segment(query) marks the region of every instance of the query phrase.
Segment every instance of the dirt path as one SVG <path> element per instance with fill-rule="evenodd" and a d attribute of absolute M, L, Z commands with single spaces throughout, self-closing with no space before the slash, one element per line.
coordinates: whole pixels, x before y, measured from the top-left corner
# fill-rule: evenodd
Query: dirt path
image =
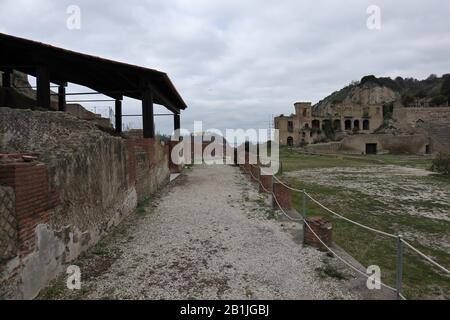
<path fill-rule="evenodd" d="M 193 169 L 189 169 L 170 186 L 154 207 L 147 207 L 147 212 L 127 233 L 129 237 L 124 241 L 115 242 L 113 251 L 121 253 L 104 266 L 91 266 L 91 274 L 84 278 L 88 289 L 83 298 L 94 299 L 108 298 L 117 299 L 347 299 L 353 297 L 337 279 L 321 276 L 316 269 L 324 266 L 322 259 L 327 255 L 312 248 L 304 247 L 297 241 L 299 227 L 273 219 L 274 212 L 264 203 L 264 198 L 258 196 L 255 185 L 251 183 L 235 168 L 228 166 L 197 166 Z"/>

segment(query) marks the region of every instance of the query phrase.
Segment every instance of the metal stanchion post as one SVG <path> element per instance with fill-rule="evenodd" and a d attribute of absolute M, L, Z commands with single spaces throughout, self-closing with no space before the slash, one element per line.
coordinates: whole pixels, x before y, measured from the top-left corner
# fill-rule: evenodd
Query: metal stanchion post
<path fill-rule="evenodd" d="M 397 268 L 396 281 L 397 299 L 399 300 L 403 299 L 401 298 L 401 294 L 403 275 L 403 249 L 402 236 L 398 234 L 397 241 Z"/>

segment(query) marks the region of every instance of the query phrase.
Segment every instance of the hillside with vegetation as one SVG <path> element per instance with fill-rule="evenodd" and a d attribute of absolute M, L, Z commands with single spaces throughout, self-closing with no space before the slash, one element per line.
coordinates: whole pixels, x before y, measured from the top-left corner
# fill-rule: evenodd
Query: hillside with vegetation
<path fill-rule="evenodd" d="M 313 108 L 316 112 L 328 107 L 332 107 L 341 104 L 359 103 L 359 95 L 365 90 L 369 89 L 373 96 L 369 102 L 385 104 L 390 104 L 397 103 L 402 106 L 409 107 L 419 106 L 422 107 L 433 107 L 448 106 L 450 99 L 450 74 L 446 74 L 441 77 L 433 74 L 426 79 L 422 80 L 398 77 L 394 79 L 387 77 L 376 77 L 372 75 L 366 76 L 359 81 L 354 81 L 350 84 L 342 89 L 333 93 L 316 104 Z"/>

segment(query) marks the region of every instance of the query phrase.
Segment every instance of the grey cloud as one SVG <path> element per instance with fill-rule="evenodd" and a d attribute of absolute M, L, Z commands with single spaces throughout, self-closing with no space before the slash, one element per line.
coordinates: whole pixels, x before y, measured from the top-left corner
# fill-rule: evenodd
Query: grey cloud
<path fill-rule="evenodd" d="M 146 66 L 167 72 L 189 105 L 189 109 L 182 116 L 183 124 L 190 128 L 194 120 L 204 120 L 205 126 L 223 129 L 230 127 L 266 127 L 272 114 L 291 114 L 294 101 L 304 100 L 316 102 L 333 91 L 367 74 L 382 76 L 411 76 L 423 78 L 432 73 L 450 73 L 450 62 L 447 57 L 450 50 L 450 23 L 447 17 L 450 10 L 450 3 L 444 0 L 416 1 L 359 0 L 339 1 L 326 0 L 290 1 L 171 0 L 165 1 L 145 1 L 129 0 L 125 2 L 99 1 L 23 1 L 1 0 L 0 10 L 3 14 L 0 31 L 49 43 L 70 49 Z M 70 31 L 65 28 L 67 5 L 78 4 L 82 11 L 82 30 Z M 382 15 L 382 28 L 379 32 L 366 29 L 367 7 L 373 4 L 380 6 Z M 138 101 L 127 100 L 125 106 L 130 114 L 141 111 Z M 157 128 L 163 132 L 170 132 L 171 121 L 157 119 Z"/>

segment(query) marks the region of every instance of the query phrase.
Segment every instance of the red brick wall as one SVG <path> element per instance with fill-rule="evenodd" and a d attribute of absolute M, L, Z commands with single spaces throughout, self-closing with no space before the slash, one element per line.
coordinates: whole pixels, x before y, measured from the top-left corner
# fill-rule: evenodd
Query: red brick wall
<path fill-rule="evenodd" d="M 259 191 L 260 193 L 264 193 L 268 191 L 271 192 L 272 190 L 273 178 L 272 174 L 267 174 L 269 169 L 267 168 L 261 168 L 260 166 L 260 176 L 259 174 L 260 180 Z"/>
<path fill-rule="evenodd" d="M 136 180 L 136 162 L 135 149 L 136 145 L 134 139 L 127 139 L 125 140 L 127 151 L 127 176 L 128 186 L 133 186 Z"/>
<path fill-rule="evenodd" d="M 161 179 L 162 175 L 159 175 L 160 169 L 170 165 L 168 156 L 170 149 L 170 145 L 163 145 L 157 140 L 143 137 L 136 135 L 129 135 L 127 139 L 125 140 L 127 148 L 127 173 L 129 186 L 135 186 L 139 201 L 140 201 L 146 198 L 155 191 L 158 185 L 162 183 Z"/>
<path fill-rule="evenodd" d="M 259 182 L 260 176 L 259 178 L 260 172 L 260 168 L 258 166 L 254 165 L 250 165 L 251 179 L 256 182 L 259 183 Z"/>
<path fill-rule="evenodd" d="M 35 249 L 35 229 L 38 224 L 47 223 L 51 221 L 53 214 L 53 210 L 59 202 L 59 197 L 57 192 L 49 189 L 46 166 L 42 163 L 36 161 L 30 162 L 23 162 L 17 160 L 13 162 L 0 163 L 0 182 L 13 188 L 15 193 L 15 208 L 18 225 L 20 254 L 25 255 L 31 252 Z"/>
<path fill-rule="evenodd" d="M 154 164 L 155 162 L 155 153 L 154 146 L 155 140 L 150 138 L 136 138 L 134 139 L 136 148 L 147 153 L 150 163 L 150 164 Z"/>
<path fill-rule="evenodd" d="M 175 141 L 170 141 L 169 146 L 169 169 L 171 173 L 180 173 L 181 171 L 181 165 L 176 165 L 178 164 L 173 163 L 171 155 L 172 153 L 173 148 L 178 144 L 181 142 Z M 190 152 L 189 150 L 185 150 L 185 152 Z M 192 145 L 191 147 L 193 147 Z M 192 152 L 193 154 L 193 151 Z"/>
<path fill-rule="evenodd" d="M 323 242 L 328 246 L 332 246 L 332 226 L 330 222 L 322 218 L 318 217 L 312 217 L 306 219 L 307 222 L 311 229 L 305 224 L 304 227 L 304 243 L 318 248 L 325 249 L 325 247 L 318 239 L 311 230 L 312 229 Z"/>
<path fill-rule="evenodd" d="M 279 208 L 279 204 L 283 209 L 288 210 L 290 210 L 292 207 L 291 191 L 281 183 L 273 183 L 273 192 L 278 201 L 278 203 L 273 198 L 272 204 L 274 208 Z"/>
<path fill-rule="evenodd" d="M 136 162 L 137 164 L 136 156 L 136 152 L 144 152 L 147 154 L 149 161 L 149 167 L 155 166 L 157 164 L 155 148 L 155 139 L 138 137 L 136 136 L 132 136 L 126 139 L 126 143 L 128 156 L 127 163 L 128 179 L 129 185 L 135 184 L 136 178 L 136 169 L 137 171 Z"/>

